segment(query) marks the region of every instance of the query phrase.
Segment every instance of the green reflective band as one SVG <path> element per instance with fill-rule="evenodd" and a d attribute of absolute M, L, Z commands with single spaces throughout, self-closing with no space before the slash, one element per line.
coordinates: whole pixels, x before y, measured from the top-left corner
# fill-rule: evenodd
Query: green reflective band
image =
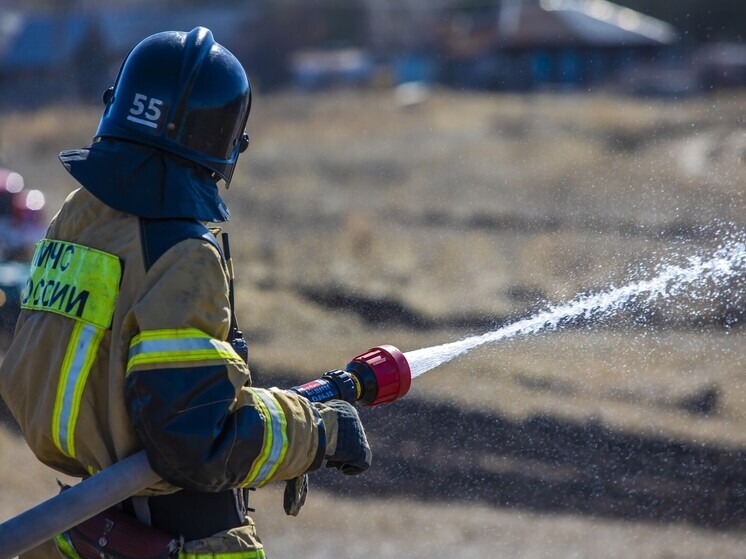
<path fill-rule="evenodd" d="M 103 329 L 108 329 L 111 325 L 122 272 L 120 260 L 117 256 L 77 244 L 57 240 L 43 239 L 37 243 L 31 267 L 30 276 L 23 291 L 21 307 L 25 309 L 47 311 L 63 315 Z"/>
<path fill-rule="evenodd" d="M 99 346 L 105 331 L 76 320 L 68 345 L 61 369 L 53 415 L 52 428 L 53 440 L 58 449 L 69 457 L 75 457 L 75 441 L 74 437 L 84 388 Z"/>
<path fill-rule="evenodd" d="M 76 551 L 71 541 L 67 532 L 55 536 L 54 541 L 57 546 L 58 550 L 62 553 L 64 557 L 71 559 L 82 559 L 80 555 Z"/>
<path fill-rule="evenodd" d="M 288 445 L 287 428 L 287 422 L 284 412 L 269 390 L 253 388 L 251 389 L 257 397 L 256 406 L 264 420 L 264 434 L 262 451 L 255 460 L 245 480 L 241 483 L 241 487 L 259 487 L 267 483 L 285 457 Z"/>
<path fill-rule="evenodd" d="M 268 438 L 269 452 L 264 463 L 253 481 L 258 486 L 264 485 L 269 480 L 285 457 L 288 445 L 287 430 L 287 423 L 286 418 L 282 409 L 276 401 L 270 391 L 263 389 L 254 389 L 256 395 L 262 399 L 270 415 L 272 435 Z"/>
<path fill-rule="evenodd" d="M 230 343 L 212 338 L 211 336 L 195 328 L 169 329 L 144 331 L 135 336 L 130 343 L 129 357 L 127 367 L 127 374 L 131 372 L 134 367 L 155 364 L 167 364 L 202 361 L 241 361 Z"/>

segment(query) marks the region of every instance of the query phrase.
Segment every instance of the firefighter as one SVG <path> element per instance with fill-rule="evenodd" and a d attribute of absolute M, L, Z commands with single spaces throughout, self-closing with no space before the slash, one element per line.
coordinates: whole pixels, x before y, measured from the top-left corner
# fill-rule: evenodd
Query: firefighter
<path fill-rule="evenodd" d="M 250 371 L 231 343 L 232 310 L 229 303 L 229 270 L 217 239 L 204 223 L 226 222 L 230 215 L 218 192 L 218 181 L 229 184 L 239 155 L 250 143 L 245 130 L 251 103 L 251 87 L 240 62 L 203 27 L 187 32 L 162 32 L 142 40 L 124 60 L 114 86 L 104 92 L 105 109 L 91 146 L 61 153 L 62 165 L 83 186 L 70 194 L 36 247 L 13 342 L 0 368 L 0 390 L 37 458 L 49 466 L 74 477 L 87 477 L 144 448 L 152 467 L 165 481 L 120 504 L 121 513 L 138 522 L 124 533 L 116 523 L 106 538 L 105 553 L 81 543 L 82 527 L 71 529 L 25 557 L 117 557 L 114 535 L 132 545 L 169 541 L 162 556 L 200 557 L 262 558 L 265 554 L 247 512 L 246 491 L 274 480 L 288 480 L 285 509 L 294 514 L 304 499 L 304 477 L 324 464 L 349 474 L 361 473 L 370 466 L 371 452 L 356 410 L 347 402 L 312 403 L 292 391 L 251 387 Z"/>

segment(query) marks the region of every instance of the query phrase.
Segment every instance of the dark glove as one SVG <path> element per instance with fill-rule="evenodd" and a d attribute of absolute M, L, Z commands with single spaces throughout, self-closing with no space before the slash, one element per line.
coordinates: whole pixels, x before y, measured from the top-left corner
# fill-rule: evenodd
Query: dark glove
<path fill-rule="evenodd" d="M 283 505 L 286 515 L 297 516 L 300 510 L 305 503 L 308 491 L 308 475 L 305 474 L 287 481 L 284 493 Z"/>
<path fill-rule="evenodd" d="M 372 452 L 367 440 L 363 427 L 356 409 L 350 403 L 340 400 L 331 400 L 323 404 L 336 411 L 337 423 L 337 436 L 336 447 L 332 455 L 327 456 L 327 466 L 339 469 L 344 475 L 356 475 L 362 473 L 370 467 L 372 459 Z"/>

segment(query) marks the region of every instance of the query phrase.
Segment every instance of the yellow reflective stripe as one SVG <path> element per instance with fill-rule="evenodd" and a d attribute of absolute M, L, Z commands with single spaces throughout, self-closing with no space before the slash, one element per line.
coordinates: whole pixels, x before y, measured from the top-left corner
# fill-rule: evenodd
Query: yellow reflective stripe
<path fill-rule="evenodd" d="M 269 457 L 260 471 L 257 477 L 257 481 L 260 486 L 267 483 L 285 457 L 288 445 L 287 430 L 287 421 L 284 413 L 281 407 L 275 399 L 271 392 L 263 389 L 255 389 L 256 392 L 264 402 L 269 412 L 272 419 L 272 445 Z"/>
<path fill-rule="evenodd" d="M 132 339 L 131 346 L 144 340 L 167 339 L 173 339 L 194 337 L 211 338 L 208 334 L 196 328 L 184 328 L 180 329 L 169 329 L 147 330 L 139 333 Z"/>
<path fill-rule="evenodd" d="M 52 312 L 107 330 L 111 325 L 122 274 L 122 266 L 118 256 L 85 246 L 58 240 L 43 239 L 37 243 L 28 278 L 21 299 L 21 307 L 25 309 Z"/>
<path fill-rule="evenodd" d="M 52 422 L 52 434 L 54 443 L 61 452 L 70 457 L 75 457 L 75 429 L 80 409 L 80 405 L 86 382 L 96 356 L 97 351 L 104 334 L 104 330 L 76 320 L 73 329 L 63 361 L 58 384 Z"/>
<path fill-rule="evenodd" d="M 241 360 L 230 343 L 216 339 L 197 329 L 191 328 L 184 329 L 171 329 L 144 331 L 135 336 L 130 343 L 129 358 L 127 366 L 127 373 L 136 366 L 149 364 L 189 362 L 205 360 Z"/>
<path fill-rule="evenodd" d="M 210 552 L 206 553 L 192 552 L 180 552 L 178 557 L 181 559 L 265 559 L 266 555 L 263 549 L 255 549 L 257 550 L 229 552 Z"/>
<path fill-rule="evenodd" d="M 271 426 L 271 417 L 262 398 L 257 398 L 256 403 L 256 407 L 264 420 L 263 448 L 261 453 L 254 461 L 247 477 L 241 485 L 244 487 L 248 487 L 252 485 L 260 470 L 269 456 L 271 449 L 273 432 Z M 255 393 L 259 389 L 253 389 Z"/>
<path fill-rule="evenodd" d="M 288 448 L 287 427 L 287 422 L 284 412 L 270 391 L 262 389 L 252 389 L 257 398 L 257 405 L 265 420 L 264 446 L 260 455 L 255 461 L 249 474 L 243 484 L 245 486 L 261 486 L 268 482 L 284 459 Z"/>
<path fill-rule="evenodd" d="M 59 551 L 66 557 L 70 559 L 82 559 L 75 549 L 70 540 L 67 532 L 64 533 L 55 536 L 54 541 Z"/>

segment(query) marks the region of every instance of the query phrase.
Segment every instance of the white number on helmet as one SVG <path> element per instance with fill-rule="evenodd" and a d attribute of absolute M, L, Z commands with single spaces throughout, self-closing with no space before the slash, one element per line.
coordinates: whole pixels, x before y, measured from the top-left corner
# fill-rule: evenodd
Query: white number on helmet
<path fill-rule="evenodd" d="M 161 108 L 163 101 L 159 99 L 146 96 L 140 93 L 136 93 L 133 99 L 127 120 L 153 128 L 157 128 L 157 122 L 161 115 Z"/>

